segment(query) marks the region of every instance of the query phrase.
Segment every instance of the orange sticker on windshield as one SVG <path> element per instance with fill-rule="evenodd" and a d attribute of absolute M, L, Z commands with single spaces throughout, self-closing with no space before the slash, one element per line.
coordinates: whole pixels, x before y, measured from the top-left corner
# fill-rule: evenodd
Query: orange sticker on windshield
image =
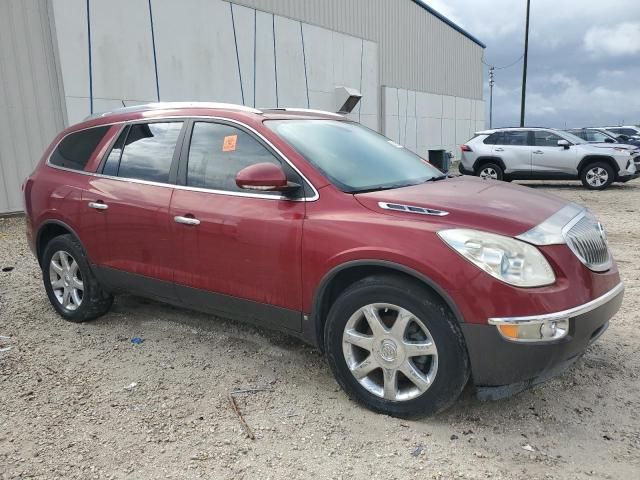
<path fill-rule="evenodd" d="M 237 135 L 230 135 L 224 137 L 223 146 L 222 148 L 223 152 L 228 152 L 237 150 L 236 149 L 237 139 Z"/>

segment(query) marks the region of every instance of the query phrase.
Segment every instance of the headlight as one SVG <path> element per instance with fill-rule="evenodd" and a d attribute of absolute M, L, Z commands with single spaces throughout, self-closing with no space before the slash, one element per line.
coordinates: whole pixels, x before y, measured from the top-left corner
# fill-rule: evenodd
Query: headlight
<path fill-rule="evenodd" d="M 555 282 L 555 276 L 553 270 L 543 255 L 536 247 L 513 238 L 481 231 L 466 229 L 451 229 L 437 232 L 441 239 L 465 258 L 494 277 L 506 283 L 520 287 L 537 287 L 551 284 Z"/>

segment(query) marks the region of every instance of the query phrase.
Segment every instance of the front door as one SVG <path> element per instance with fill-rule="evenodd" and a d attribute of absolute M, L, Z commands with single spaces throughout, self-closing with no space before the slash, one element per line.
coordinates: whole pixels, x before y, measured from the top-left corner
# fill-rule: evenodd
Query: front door
<path fill-rule="evenodd" d="M 177 167 L 177 145 L 184 122 L 174 121 L 136 123 L 126 127 L 116 141 L 105 162 L 101 176 L 92 177 L 89 188 L 83 196 L 103 225 L 106 256 L 99 261 L 98 270 L 104 281 L 112 287 L 165 300 L 175 300 L 175 290 L 173 286 L 173 272 L 176 261 L 172 238 L 172 223 L 169 213 L 170 200 L 173 193 L 172 168 L 174 178 Z"/>
<path fill-rule="evenodd" d="M 532 172 L 534 176 L 540 176 L 548 178 L 553 178 L 574 177 L 578 175 L 577 166 L 577 157 L 576 150 L 571 147 L 567 148 L 558 145 L 558 140 L 565 140 L 555 133 L 550 131 L 542 130 L 536 130 L 534 133 L 534 147 L 532 153 Z"/>
<path fill-rule="evenodd" d="M 275 163 L 283 166 L 293 181 L 300 181 L 285 163 L 263 140 L 236 124 L 196 120 L 187 134 L 179 171 L 179 184 L 172 198 L 170 214 L 180 260 L 175 271 L 175 280 L 180 300 L 195 308 L 210 310 L 225 316 L 274 325 L 296 331 L 300 331 L 301 311 L 301 241 L 306 202 L 272 193 L 243 190 L 236 186 L 235 177 L 238 171 L 250 165 L 265 162 Z"/>

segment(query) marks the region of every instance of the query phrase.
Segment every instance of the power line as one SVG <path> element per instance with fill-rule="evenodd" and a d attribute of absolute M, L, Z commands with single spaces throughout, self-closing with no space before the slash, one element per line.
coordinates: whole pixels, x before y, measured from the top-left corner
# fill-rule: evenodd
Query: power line
<path fill-rule="evenodd" d="M 508 64 L 503 66 L 498 66 L 500 67 L 490 64 L 486 63 L 483 58 L 481 58 L 481 62 L 486 66 L 492 68 L 494 68 L 494 70 L 500 70 L 512 67 L 522 60 L 524 56 L 524 53 L 514 61 Z"/>

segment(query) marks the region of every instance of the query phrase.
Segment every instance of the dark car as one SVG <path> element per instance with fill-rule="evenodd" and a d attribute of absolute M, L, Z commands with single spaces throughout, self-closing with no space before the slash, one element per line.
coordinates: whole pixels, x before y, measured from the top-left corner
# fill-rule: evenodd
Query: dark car
<path fill-rule="evenodd" d="M 607 130 L 598 128 L 583 128 L 579 129 L 570 129 L 566 131 L 575 135 L 590 143 L 614 143 L 623 144 L 640 147 L 640 139 L 631 137 L 623 134 L 616 134 Z"/>
<path fill-rule="evenodd" d="M 28 241 L 42 268 L 45 292 L 56 311 L 68 321 L 81 322 L 101 316 L 109 310 L 115 294 L 127 292 L 276 329 L 298 337 L 324 351 L 340 386 L 353 398 L 375 411 L 400 416 L 430 415 L 454 403 L 470 379 L 485 398 L 516 392 L 568 367 L 604 332 L 623 299 L 623 287 L 601 224 L 583 207 L 529 188 L 467 177 L 448 178 L 421 158 L 379 134 L 335 114 L 312 111 L 262 110 L 222 104 L 153 104 L 100 115 L 65 130 L 55 139 L 24 186 Z"/>

